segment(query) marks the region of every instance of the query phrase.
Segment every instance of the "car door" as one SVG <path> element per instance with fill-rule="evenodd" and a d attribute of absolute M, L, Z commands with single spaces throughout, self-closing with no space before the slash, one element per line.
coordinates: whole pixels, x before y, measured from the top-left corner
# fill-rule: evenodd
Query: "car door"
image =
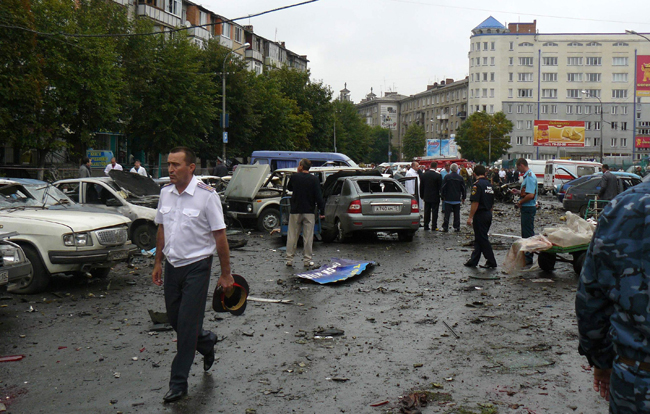
<path fill-rule="evenodd" d="M 325 219 L 324 228 L 332 228 L 334 224 L 338 211 L 338 207 L 341 201 L 341 194 L 343 186 L 345 180 L 339 179 L 334 185 L 331 192 L 327 197 L 325 201 Z"/>

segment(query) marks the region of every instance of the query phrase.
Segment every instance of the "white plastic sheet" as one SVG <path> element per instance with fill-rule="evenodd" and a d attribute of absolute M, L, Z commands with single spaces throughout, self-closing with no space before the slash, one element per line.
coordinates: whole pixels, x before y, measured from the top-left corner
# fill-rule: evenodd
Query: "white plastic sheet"
<path fill-rule="evenodd" d="M 566 225 L 561 227 L 553 227 L 545 228 L 543 233 L 552 244 L 562 247 L 568 247 L 580 245 L 589 244 L 593 236 L 596 226 L 593 222 L 589 222 L 570 212 L 566 212 Z"/>
<path fill-rule="evenodd" d="M 505 271 L 509 274 L 511 274 L 519 270 L 525 266 L 525 252 L 540 252 L 551 248 L 553 244 L 548 239 L 542 235 L 536 235 L 532 237 L 524 239 L 519 239 L 513 243 L 507 255 L 503 265 Z"/>

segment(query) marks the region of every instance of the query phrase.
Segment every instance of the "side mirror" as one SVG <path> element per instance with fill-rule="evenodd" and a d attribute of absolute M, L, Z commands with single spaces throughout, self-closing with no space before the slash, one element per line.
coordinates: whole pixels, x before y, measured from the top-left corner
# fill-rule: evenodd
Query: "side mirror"
<path fill-rule="evenodd" d="M 109 198 L 111 199 L 106 200 L 106 206 L 113 207 L 121 207 L 122 205 L 122 204 L 118 199 L 114 198 Z"/>

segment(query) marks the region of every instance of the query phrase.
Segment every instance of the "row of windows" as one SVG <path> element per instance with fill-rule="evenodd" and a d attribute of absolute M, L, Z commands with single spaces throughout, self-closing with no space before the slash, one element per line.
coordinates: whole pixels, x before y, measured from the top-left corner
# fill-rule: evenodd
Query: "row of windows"
<path fill-rule="evenodd" d="M 506 104 L 506 112 L 510 114 L 513 113 L 513 106 L 518 114 L 526 113 L 531 114 L 535 112 L 535 104 L 510 104 Z M 566 114 L 584 114 L 588 115 L 592 113 L 592 106 L 590 105 L 566 105 Z M 615 115 L 619 114 L 624 115 L 628 114 L 628 106 L 622 106 L 612 105 L 610 108 L 610 115 Z M 539 111 L 543 114 L 551 113 L 552 114 L 557 114 L 557 104 L 542 104 Z M 593 113 L 597 115 L 600 114 L 601 108 L 600 104 L 593 107 Z M 627 122 L 621 122 L 622 129 L 627 129 Z M 613 122 L 612 125 L 615 125 L 617 129 L 617 122 Z"/>
<path fill-rule="evenodd" d="M 601 89 L 566 89 L 566 98 L 577 99 L 584 97 L 587 98 L 592 97 L 597 98 L 601 97 Z M 520 88 L 516 90 L 516 97 L 521 98 L 533 98 L 533 88 Z M 628 97 L 628 89 L 612 89 L 611 99 L 623 99 Z M 558 98 L 558 89 L 542 89 L 541 98 Z M 514 89 L 508 89 L 508 98 L 514 98 Z M 475 97 L 479 97 L 478 93 L 478 89 L 476 89 L 477 93 Z"/>
<path fill-rule="evenodd" d="M 482 42 L 477 42 L 470 44 L 470 51 L 487 51 L 489 50 L 494 51 L 496 47 L 496 42 L 493 41 L 489 42 Z M 572 47 L 581 47 L 586 45 L 588 47 L 598 47 L 602 46 L 602 43 L 596 42 L 588 42 L 584 44 L 580 42 L 571 42 L 566 45 Z M 555 47 L 560 46 L 555 42 L 546 42 L 541 45 L 544 47 Z M 530 42 L 523 42 L 518 44 L 519 47 L 532 47 L 535 45 Z M 613 45 L 615 47 L 620 47 L 629 46 L 629 44 L 624 42 L 614 42 Z M 509 49 L 510 51 L 514 50 L 515 42 L 509 42 Z"/>
<path fill-rule="evenodd" d="M 481 58 L 477 57 L 478 58 L 470 58 L 470 65 L 471 67 L 476 66 L 481 66 Z M 482 66 L 488 66 L 488 57 L 483 57 L 482 60 Z M 489 65 L 491 66 L 495 66 L 495 57 L 490 57 L 489 60 Z"/>
<path fill-rule="evenodd" d="M 567 66 L 602 66 L 602 57 L 579 57 L 571 56 L 567 58 Z M 629 57 L 612 57 L 612 66 L 629 66 Z M 542 57 L 542 66 L 558 66 L 558 57 Z M 518 66 L 533 66 L 534 62 L 534 57 L 518 57 Z M 514 65 L 514 57 L 509 57 L 509 65 Z"/>
<path fill-rule="evenodd" d="M 449 102 L 454 100 L 467 99 L 467 93 L 465 89 L 457 90 L 441 94 L 437 94 L 432 96 L 421 98 L 416 100 L 403 103 L 405 110 L 409 110 L 440 103 Z"/>
<path fill-rule="evenodd" d="M 601 82 L 602 77 L 602 73 L 582 73 L 576 72 L 576 73 L 567 73 L 567 82 Z M 530 72 L 517 72 L 517 81 L 522 82 L 534 82 L 534 73 Z M 612 82 L 619 83 L 625 83 L 629 81 L 628 73 L 612 73 Z M 542 82 L 558 82 L 558 73 L 550 73 L 542 73 Z M 514 72 L 509 72 L 509 80 L 510 82 L 514 81 Z M 485 71 L 482 78 L 487 79 L 487 73 Z M 478 73 L 475 81 L 480 81 L 480 77 Z M 473 73 L 471 76 L 472 81 L 474 81 Z M 491 80 L 493 77 L 493 71 L 491 74 Z"/>

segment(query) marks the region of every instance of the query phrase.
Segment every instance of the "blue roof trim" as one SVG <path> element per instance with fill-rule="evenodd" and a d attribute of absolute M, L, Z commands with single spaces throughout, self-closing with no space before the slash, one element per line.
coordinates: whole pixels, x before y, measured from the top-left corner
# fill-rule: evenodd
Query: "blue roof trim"
<path fill-rule="evenodd" d="M 475 26 L 474 30 L 479 29 L 496 28 L 501 29 L 505 29 L 505 26 L 501 24 L 501 23 L 491 16 L 490 16 L 476 27 Z"/>

